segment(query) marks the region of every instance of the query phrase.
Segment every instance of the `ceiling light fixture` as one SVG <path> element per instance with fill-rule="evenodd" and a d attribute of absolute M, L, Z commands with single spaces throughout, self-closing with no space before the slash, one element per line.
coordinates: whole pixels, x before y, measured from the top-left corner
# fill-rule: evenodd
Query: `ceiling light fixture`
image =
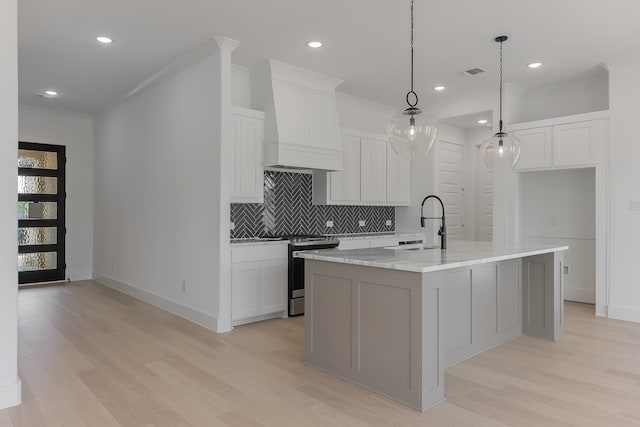
<path fill-rule="evenodd" d="M 59 96 L 59 94 L 57 91 L 50 89 L 49 90 L 45 90 L 44 92 L 38 94 L 39 96 L 47 98 L 55 98 Z"/>
<path fill-rule="evenodd" d="M 437 86 L 433 88 L 435 89 L 433 90 L 438 91 L 443 91 L 447 88 L 444 86 Z"/>
<path fill-rule="evenodd" d="M 398 155 L 403 156 L 421 154 L 427 154 L 432 148 L 437 137 L 437 127 L 427 114 L 417 107 L 418 101 L 418 97 L 414 89 L 414 0 L 411 0 L 411 46 L 410 50 L 411 54 L 411 83 L 410 90 L 406 95 L 406 101 L 409 107 L 403 111 L 393 116 L 387 127 L 387 133 L 391 146 Z"/>
<path fill-rule="evenodd" d="M 477 121 L 479 122 L 477 123 L 481 124 L 485 124 L 489 121 L 486 119 L 482 119 Z"/>
<path fill-rule="evenodd" d="M 539 62 L 535 62 L 533 63 L 528 64 L 528 67 L 533 69 L 538 68 L 543 64 Z"/>
<path fill-rule="evenodd" d="M 95 38 L 97 41 L 103 44 L 110 44 L 114 41 L 110 38 L 105 36 L 99 36 Z"/>
<path fill-rule="evenodd" d="M 307 45 L 311 48 L 315 48 L 313 49 L 320 48 L 322 45 L 322 43 L 318 41 L 309 41 Z"/>
<path fill-rule="evenodd" d="M 513 167 L 518 163 L 521 147 L 519 139 L 513 135 L 508 133 L 503 130 L 503 55 L 503 43 L 509 38 L 503 35 L 495 38 L 495 42 L 500 43 L 500 75 L 499 94 L 500 98 L 499 107 L 499 131 L 490 137 L 482 144 L 481 149 L 483 158 L 487 166 L 491 169 L 498 165 L 507 165 Z"/>

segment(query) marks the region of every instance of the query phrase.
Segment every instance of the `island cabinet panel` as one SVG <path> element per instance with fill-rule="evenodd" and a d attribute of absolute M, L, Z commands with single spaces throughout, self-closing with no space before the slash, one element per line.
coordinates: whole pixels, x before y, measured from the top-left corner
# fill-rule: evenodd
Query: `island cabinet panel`
<path fill-rule="evenodd" d="M 359 366 L 360 375 L 368 380 L 373 387 L 388 389 L 393 394 L 405 392 L 412 389 L 411 368 L 411 352 L 406 350 L 411 348 L 411 293 L 410 289 L 369 282 L 360 282 L 358 296 L 361 303 L 358 317 L 359 321 L 360 353 Z M 381 316 L 389 306 L 406 308 L 403 310 L 395 310 L 392 316 Z M 387 366 L 388 369 L 381 370 L 380 366 Z"/>
<path fill-rule="evenodd" d="M 313 297 L 313 305 L 312 310 L 313 316 L 311 350 L 317 362 L 337 372 L 346 373 L 352 369 L 353 350 L 352 341 L 353 318 L 352 307 L 352 280 L 342 278 L 340 279 L 322 274 L 316 274 L 314 278 Z M 321 310 L 329 304 L 333 307 L 332 311 Z"/>
<path fill-rule="evenodd" d="M 520 335 L 522 331 L 520 317 L 521 297 L 520 260 L 509 260 L 496 263 L 485 264 L 478 266 L 447 271 L 445 278 L 445 339 L 446 365 L 450 366 L 460 361 Z"/>
<path fill-rule="evenodd" d="M 523 310 L 522 314 L 523 332 L 527 335 L 556 341 L 563 336 L 564 299 L 562 278 L 563 256 L 561 252 L 551 253 L 524 258 L 522 268 L 523 298 Z"/>
<path fill-rule="evenodd" d="M 443 337 L 441 327 L 443 320 L 441 289 L 444 283 L 444 272 L 425 274 L 375 269 L 360 266 L 305 260 L 305 364 L 321 369 L 421 410 L 427 409 L 444 399 Z"/>

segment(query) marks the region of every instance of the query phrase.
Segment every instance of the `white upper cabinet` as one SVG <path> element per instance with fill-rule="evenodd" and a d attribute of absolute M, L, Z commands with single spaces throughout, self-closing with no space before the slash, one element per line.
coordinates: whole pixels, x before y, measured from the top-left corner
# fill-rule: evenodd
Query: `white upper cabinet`
<path fill-rule="evenodd" d="M 411 163 L 411 156 L 398 156 L 390 144 L 387 144 L 387 169 L 386 171 L 387 183 L 386 187 L 387 191 L 387 202 L 392 205 L 397 206 L 410 206 Z"/>
<path fill-rule="evenodd" d="M 366 203 L 377 204 L 385 204 L 387 195 L 386 186 L 387 182 L 386 178 L 387 150 L 388 142 L 384 140 L 369 138 L 361 138 L 361 180 L 360 184 L 361 192 L 361 201 Z"/>
<path fill-rule="evenodd" d="M 594 166 L 600 163 L 605 159 L 602 153 L 606 147 L 608 119 L 608 111 L 604 111 L 518 124 L 508 127 L 521 140 L 522 148 L 519 162 L 515 167 L 519 170 L 534 170 Z"/>
<path fill-rule="evenodd" d="M 264 165 L 321 170 L 342 170 L 342 150 L 335 95 L 335 88 L 343 81 L 276 61 L 270 60 L 252 71 L 252 102 L 256 108 L 264 109 L 266 115 Z"/>
<path fill-rule="evenodd" d="M 553 157 L 555 166 L 578 165 L 583 165 L 595 164 L 597 160 L 596 150 L 598 134 L 597 129 L 598 121 L 589 121 L 553 126 Z"/>
<path fill-rule="evenodd" d="M 411 168 L 411 157 L 398 157 L 389 144 L 385 135 L 376 134 L 354 130 L 343 129 L 342 133 L 343 157 L 343 170 L 336 172 L 314 172 L 313 189 L 313 203 L 318 204 L 410 206 Z"/>
<path fill-rule="evenodd" d="M 263 164 L 263 141 L 264 113 L 237 107 L 232 107 L 233 134 L 232 138 L 233 146 L 233 186 L 231 190 L 231 201 L 235 203 L 263 203 L 263 196 L 264 171 Z"/>
<path fill-rule="evenodd" d="M 328 177 L 330 189 L 331 200 L 337 204 L 358 204 L 360 201 L 360 185 L 361 151 L 360 138 L 356 136 L 345 134 L 343 137 L 343 170 L 329 173 Z"/>
<path fill-rule="evenodd" d="M 231 191 L 231 203 L 262 203 L 264 199 L 264 169 L 262 161 L 262 150 L 264 126 L 264 113 L 233 106 L 231 114 L 233 136 L 232 140 L 233 144 L 233 187 Z"/>
<path fill-rule="evenodd" d="M 522 148 L 519 161 L 515 169 L 529 169 L 550 167 L 552 163 L 551 140 L 552 133 L 550 127 L 536 128 L 512 132 L 520 140 Z"/>

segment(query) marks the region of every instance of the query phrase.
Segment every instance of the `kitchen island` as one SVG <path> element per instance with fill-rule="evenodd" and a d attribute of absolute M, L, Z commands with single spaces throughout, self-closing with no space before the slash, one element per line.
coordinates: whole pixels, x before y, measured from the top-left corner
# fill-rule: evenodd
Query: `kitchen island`
<path fill-rule="evenodd" d="M 444 368 L 523 334 L 549 340 L 558 340 L 563 334 L 562 252 L 569 247 L 507 245 L 501 246 L 487 242 L 453 241 L 447 250 L 415 246 L 344 250 L 337 249 L 303 252 L 297 255 L 305 259 L 305 364 L 312 366 L 423 411 L 444 399 Z"/>

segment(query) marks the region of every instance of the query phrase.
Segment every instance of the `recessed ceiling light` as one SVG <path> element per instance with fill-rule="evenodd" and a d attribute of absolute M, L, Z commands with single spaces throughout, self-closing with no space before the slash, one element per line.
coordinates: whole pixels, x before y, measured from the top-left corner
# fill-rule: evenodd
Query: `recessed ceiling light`
<path fill-rule="evenodd" d="M 443 91 L 447 88 L 444 86 L 437 86 L 433 88 L 435 89 L 433 90 L 438 91 Z"/>
<path fill-rule="evenodd" d="M 59 96 L 59 94 L 57 91 L 50 89 L 49 90 L 45 90 L 44 92 L 38 94 L 39 96 L 47 98 L 55 98 Z"/>
<path fill-rule="evenodd" d="M 478 123 L 481 124 L 485 124 L 489 121 L 485 119 L 480 119 L 482 120 L 478 120 Z"/>
<path fill-rule="evenodd" d="M 308 46 L 312 48 L 320 48 L 322 45 L 322 43 L 318 41 L 310 41 L 309 43 L 308 41 Z"/>
<path fill-rule="evenodd" d="M 100 36 L 96 37 L 96 40 L 101 43 L 105 44 L 109 44 L 113 42 L 114 41 L 110 38 L 105 36 Z"/>
<path fill-rule="evenodd" d="M 534 68 L 534 69 L 539 67 L 543 64 L 539 62 L 535 62 L 533 63 L 528 64 L 529 69 L 530 68 Z"/>

